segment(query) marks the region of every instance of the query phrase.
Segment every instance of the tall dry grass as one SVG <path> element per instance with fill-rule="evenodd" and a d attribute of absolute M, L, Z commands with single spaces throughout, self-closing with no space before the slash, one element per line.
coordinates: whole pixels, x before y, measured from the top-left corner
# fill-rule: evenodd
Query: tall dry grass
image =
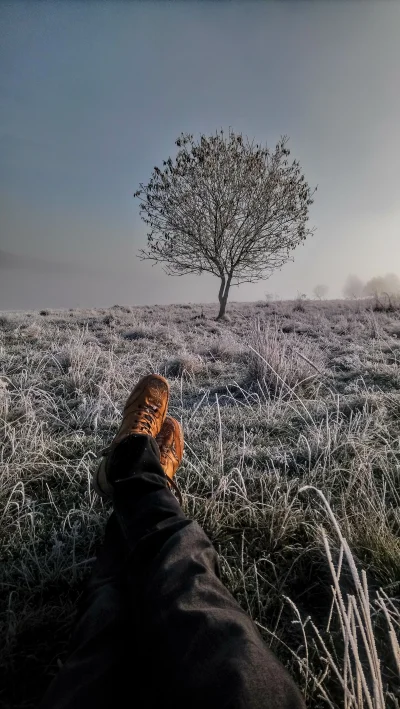
<path fill-rule="evenodd" d="M 185 512 L 199 520 L 219 550 L 224 581 L 243 607 L 252 615 L 266 641 L 295 676 L 311 707 L 399 707 L 399 697 L 400 495 L 399 391 L 396 384 L 400 347 L 396 335 L 396 313 L 368 311 L 367 304 L 304 302 L 299 312 L 295 303 L 232 304 L 229 323 L 214 323 L 212 306 L 203 306 L 203 318 L 196 308 L 162 307 L 38 313 L 7 313 L 0 324 L 0 449 L 1 635 L 0 663 L 5 679 L 0 696 L 4 706 L 33 707 L 65 655 L 76 603 L 94 559 L 110 509 L 94 493 L 89 483 L 98 453 L 118 429 L 122 407 L 134 382 L 148 371 L 167 372 L 171 385 L 171 413 L 183 422 L 186 445 L 179 478 Z"/>

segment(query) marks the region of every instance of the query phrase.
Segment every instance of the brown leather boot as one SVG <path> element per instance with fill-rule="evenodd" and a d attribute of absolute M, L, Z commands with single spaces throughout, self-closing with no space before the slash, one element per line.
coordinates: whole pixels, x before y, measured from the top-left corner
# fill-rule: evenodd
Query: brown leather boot
<path fill-rule="evenodd" d="M 156 440 L 160 450 L 160 461 L 166 475 L 171 481 L 174 477 L 183 457 L 184 441 L 182 428 L 179 422 L 168 414 L 159 433 L 156 437 Z"/>
<path fill-rule="evenodd" d="M 124 408 L 122 424 L 111 444 L 102 451 L 104 457 L 93 477 L 93 485 L 100 496 L 111 497 L 114 490 L 107 479 L 106 470 L 107 459 L 119 442 L 131 434 L 149 435 L 156 438 L 162 427 L 166 417 L 169 398 L 169 385 L 166 379 L 160 375 L 150 374 L 142 378 L 137 384 L 130 395 Z"/>

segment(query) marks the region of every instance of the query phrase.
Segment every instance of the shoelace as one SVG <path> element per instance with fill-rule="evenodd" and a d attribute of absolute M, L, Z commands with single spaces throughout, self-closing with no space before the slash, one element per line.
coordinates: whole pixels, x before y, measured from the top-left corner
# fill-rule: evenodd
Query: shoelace
<path fill-rule="evenodd" d="M 173 489 L 175 491 L 178 498 L 179 503 L 182 507 L 183 503 L 183 500 L 182 495 L 178 486 L 174 480 L 170 478 L 164 472 L 164 474 L 167 479 L 168 483 Z"/>
<path fill-rule="evenodd" d="M 150 429 L 153 422 L 154 417 L 154 413 L 157 411 L 157 407 L 146 404 L 144 404 L 137 409 L 137 413 L 134 420 L 134 423 L 141 423 L 140 429 L 150 435 Z M 125 411 L 125 418 L 127 414 Z"/>

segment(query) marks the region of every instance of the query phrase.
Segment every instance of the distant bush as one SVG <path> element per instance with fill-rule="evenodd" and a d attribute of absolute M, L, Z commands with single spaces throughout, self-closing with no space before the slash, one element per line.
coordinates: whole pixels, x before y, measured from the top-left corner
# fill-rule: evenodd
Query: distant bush
<path fill-rule="evenodd" d="M 294 305 L 293 310 L 299 312 L 306 312 L 306 309 L 304 303 L 307 299 L 307 295 L 302 293 L 299 293 L 299 294 Z"/>
<path fill-rule="evenodd" d="M 245 350 L 243 343 L 242 343 L 228 333 L 227 333 L 217 339 L 203 351 L 213 358 L 227 362 L 232 361 L 241 361 L 247 358 L 248 353 Z"/>
<path fill-rule="evenodd" d="M 10 325 L 10 321 L 8 317 L 6 316 L 0 315 L 0 327 L 2 328 L 6 328 Z"/>
<path fill-rule="evenodd" d="M 68 371 L 72 365 L 72 358 L 71 353 L 67 348 L 63 350 L 58 352 L 54 356 L 54 361 L 60 368 L 64 373 L 68 372 Z"/>
<path fill-rule="evenodd" d="M 116 304 L 112 306 L 111 306 L 110 310 L 114 310 L 114 311 L 118 310 L 125 313 L 131 313 L 131 308 L 129 307 Z"/>
<path fill-rule="evenodd" d="M 319 299 L 320 299 L 324 298 L 327 294 L 329 289 L 326 285 L 322 284 L 318 284 L 320 285 L 316 285 L 313 291 L 314 295 Z"/>
<path fill-rule="evenodd" d="M 180 376 L 187 374 L 192 375 L 200 373 L 204 368 L 204 363 L 201 358 L 190 354 L 185 354 L 169 359 L 164 366 L 166 376 L 172 376 L 170 377 Z"/>
<path fill-rule="evenodd" d="M 364 294 L 367 296 L 374 296 L 376 297 L 384 295 L 389 296 L 400 293 L 400 281 L 396 274 L 390 273 L 383 276 L 374 277 L 367 282 L 364 287 Z"/>
<path fill-rule="evenodd" d="M 248 359 L 248 370 L 251 379 L 259 382 L 262 387 L 273 397 L 290 395 L 294 391 L 298 394 L 306 394 L 315 389 L 315 384 L 321 378 L 323 363 L 316 361 L 321 359 L 318 353 L 309 351 L 308 356 L 297 353 L 289 344 L 288 340 L 281 335 L 278 329 L 267 326 L 263 327 L 257 321 L 247 340 L 251 348 Z"/>
<path fill-rule="evenodd" d="M 204 320 L 206 319 L 206 316 L 204 314 L 204 310 L 202 307 L 201 312 L 202 313 L 192 316 L 191 320 L 197 320 L 199 319 Z"/>
<path fill-rule="evenodd" d="M 3 331 L 8 331 L 12 330 L 16 326 L 16 322 L 12 319 L 12 317 L 5 315 L 0 315 L 0 329 L 5 330 Z"/>
<path fill-rule="evenodd" d="M 388 293 L 384 293 L 379 298 L 378 294 L 375 295 L 373 304 L 371 309 L 376 312 L 394 312 L 400 309 L 400 305 L 399 298 L 396 298 L 395 296 Z"/>
<path fill-rule="evenodd" d="M 356 299 L 362 297 L 364 293 L 364 284 L 358 276 L 352 274 L 348 276 L 348 277 L 343 288 L 343 295 L 348 298 L 352 298 Z"/>
<path fill-rule="evenodd" d="M 45 309 L 43 310 L 41 310 L 39 314 L 42 316 L 48 316 L 50 313 L 50 311 Z"/>
<path fill-rule="evenodd" d="M 42 334 L 42 327 L 38 324 L 34 322 L 30 323 L 32 324 L 26 326 L 21 333 L 21 334 L 24 338 L 31 339 L 38 339 Z"/>
<path fill-rule="evenodd" d="M 389 273 L 384 276 L 375 276 L 365 283 L 355 275 L 349 275 L 343 289 L 343 293 L 346 297 L 350 298 L 375 297 L 377 300 L 385 296 L 390 300 L 391 296 L 396 296 L 400 295 L 400 279 L 395 273 Z M 381 301 L 377 302 L 376 310 L 381 311 L 391 311 Z"/>
<path fill-rule="evenodd" d="M 154 334 L 150 332 L 147 328 L 143 326 L 144 327 L 139 327 L 133 330 L 126 332 L 123 336 L 124 339 L 133 341 L 135 340 L 146 339 L 151 340 L 155 339 Z"/>

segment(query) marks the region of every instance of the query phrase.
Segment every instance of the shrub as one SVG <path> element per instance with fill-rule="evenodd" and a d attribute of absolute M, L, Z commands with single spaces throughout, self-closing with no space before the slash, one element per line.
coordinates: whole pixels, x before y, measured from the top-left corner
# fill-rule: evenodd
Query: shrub
<path fill-rule="evenodd" d="M 193 375 L 200 373 L 204 369 L 204 365 L 203 361 L 200 357 L 189 354 L 185 354 L 169 359 L 164 366 L 166 376 L 179 377 L 186 374 Z"/>
<path fill-rule="evenodd" d="M 248 370 L 250 379 L 259 382 L 266 391 L 274 397 L 291 395 L 295 390 L 296 394 L 308 394 L 314 391 L 316 386 L 321 380 L 323 365 L 319 351 L 315 351 L 308 347 L 307 354 L 300 353 L 294 349 L 289 340 L 280 333 L 277 327 L 263 326 L 257 321 L 249 335 L 248 340 L 250 347 L 248 359 Z"/>
<path fill-rule="evenodd" d="M 244 344 L 236 339 L 229 333 L 224 334 L 213 342 L 210 346 L 203 348 L 203 352 L 208 354 L 214 359 L 226 362 L 235 361 L 242 361 L 245 357 L 247 360 L 247 353 Z"/>
<path fill-rule="evenodd" d="M 4 315 L 0 315 L 0 328 L 7 329 L 10 327 L 11 323 L 10 319 L 6 316 Z"/>
<path fill-rule="evenodd" d="M 145 326 L 143 326 L 127 332 L 123 334 L 123 338 L 130 341 L 145 339 L 151 340 L 155 339 L 154 334 L 149 331 Z"/>

